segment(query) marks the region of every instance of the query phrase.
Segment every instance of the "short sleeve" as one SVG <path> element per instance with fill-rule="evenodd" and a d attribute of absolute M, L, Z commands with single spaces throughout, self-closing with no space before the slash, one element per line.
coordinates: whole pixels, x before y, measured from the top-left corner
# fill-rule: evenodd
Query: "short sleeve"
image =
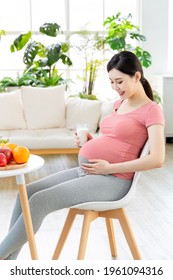
<path fill-rule="evenodd" d="M 113 106 L 113 110 L 116 111 L 119 107 L 121 105 L 122 101 L 123 100 L 119 99 L 117 100 L 116 100 Z"/>
<path fill-rule="evenodd" d="M 148 112 L 147 111 L 146 116 L 147 116 L 145 122 L 146 127 L 150 127 L 148 126 L 155 124 L 160 124 L 164 126 L 165 126 L 165 120 L 163 112 L 163 110 L 160 105 L 157 104 L 153 102 L 151 107 L 149 107 Z"/>

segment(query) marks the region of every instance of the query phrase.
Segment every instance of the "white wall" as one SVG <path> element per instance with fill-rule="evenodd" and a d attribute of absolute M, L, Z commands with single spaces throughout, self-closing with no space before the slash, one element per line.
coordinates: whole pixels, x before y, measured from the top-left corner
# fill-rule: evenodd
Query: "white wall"
<path fill-rule="evenodd" d="M 147 71 L 147 74 L 168 74 L 168 18 L 169 0 L 140 0 L 140 23 L 141 33 L 146 36 L 147 41 L 142 43 L 142 47 L 151 53 L 152 57 L 152 64 Z"/>

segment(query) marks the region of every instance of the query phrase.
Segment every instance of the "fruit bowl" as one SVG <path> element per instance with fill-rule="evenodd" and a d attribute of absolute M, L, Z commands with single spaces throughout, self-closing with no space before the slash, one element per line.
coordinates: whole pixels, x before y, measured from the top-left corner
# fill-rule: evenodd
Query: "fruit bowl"
<path fill-rule="evenodd" d="M 13 161 L 10 162 L 10 163 L 3 167 L 0 167 L 0 171 L 2 170 L 5 171 L 3 170 L 8 170 L 17 169 L 23 167 L 27 165 L 27 162 L 19 164 Z"/>

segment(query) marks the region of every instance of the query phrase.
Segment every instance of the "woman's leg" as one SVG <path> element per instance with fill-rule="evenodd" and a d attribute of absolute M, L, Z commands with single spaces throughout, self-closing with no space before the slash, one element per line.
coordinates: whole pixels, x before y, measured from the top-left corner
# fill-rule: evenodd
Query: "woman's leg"
<path fill-rule="evenodd" d="M 48 176 L 39 180 L 35 181 L 31 183 L 26 186 L 27 191 L 28 199 L 34 194 L 39 191 L 50 188 L 51 187 L 58 184 L 59 183 L 70 180 L 77 177 L 78 175 L 78 168 L 71 168 L 73 169 L 64 170 Z M 18 193 L 14 207 L 11 218 L 9 228 L 9 232 L 13 226 L 16 222 L 20 216 L 22 212 L 20 200 L 19 193 Z M 20 247 L 17 251 L 12 253 L 9 257 L 9 259 L 16 259 L 21 249 Z M 1 250 L 1 244 L 0 246 L 0 252 Z M 1 253 L 0 255 L 1 257 Z"/>
<path fill-rule="evenodd" d="M 123 197 L 129 190 L 131 185 L 130 181 L 119 179 L 109 175 L 108 176 L 96 175 L 86 175 L 88 176 L 81 177 L 64 182 L 47 189 L 42 190 L 32 195 L 29 201 L 34 230 L 34 232 L 37 232 L 41 225 L 43 220 L 48 214 L 60 209 L 67 208 L 76 204 L 91 201 L 104 201 L 117 200 Z M 22 215 L 20 217 L 11 229 L 7 236 L 1 244 L 0 249 L 0 256 L 3 257 L 8 258 L 9 255 L 17 250 L 24 245 L 27 240 L 25 230 L 25 228 Z"/>
<path fill-rule="evenodd" d="M 78 177 L 78 168 L 73 168 L 67 170 L 61 171 L 38 180 L 31 183 L 26 186 L 27 191 L 28 199 L 34 194 L 39 191 L 44 190 L 61 183 Z M 22 212 L 20 200 L 19 193 L 18 193 L 14 207 L 12 214 L 11 221 L 10 220 L 9 230 L 11 229 L 21 214 Z"/>

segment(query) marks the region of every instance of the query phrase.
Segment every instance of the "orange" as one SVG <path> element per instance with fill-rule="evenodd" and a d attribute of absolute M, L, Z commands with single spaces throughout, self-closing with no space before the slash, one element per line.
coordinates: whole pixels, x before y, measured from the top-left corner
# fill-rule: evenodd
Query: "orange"
<path fill-rule="evenodd" d="M 7 143 L 3 146 L 10 148 L 12 152 L 14 149 L 15 147 L 16 149 L 17 145 L 18 144 L 13 143 L 9 143 L 11 142 Z"/>
<path fill-rule="evenodd" d="M 13 157 L 15 162 L 18 163 L 26 163 L 28 160 L 30 156 L 30 152 L 29 152 L 28 148 L 27 148 L 24 146 L 16 146 L 18 147 L 14 148 L 13 153 Z"/>

